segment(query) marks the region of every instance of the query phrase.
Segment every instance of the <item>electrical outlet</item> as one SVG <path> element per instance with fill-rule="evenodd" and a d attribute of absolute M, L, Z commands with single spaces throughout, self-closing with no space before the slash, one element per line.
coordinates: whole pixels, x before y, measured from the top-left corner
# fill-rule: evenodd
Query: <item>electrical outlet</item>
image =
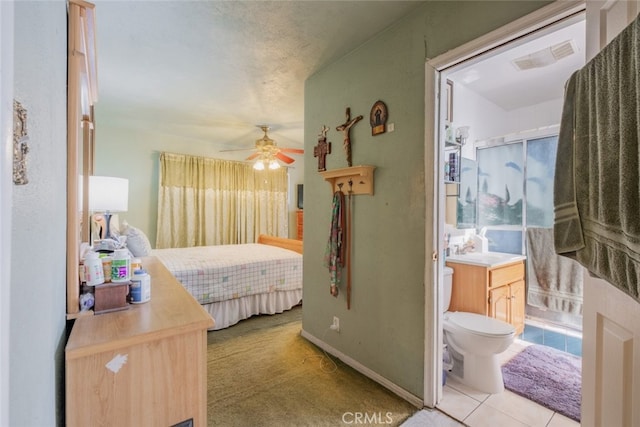
<path fill-rule="evenodd" d="M 330 326 L 330 329 L 335 331 L 338 332 L 339 332 L 340 328 L 339 323 L 339 318 L 336 316 L 333 317 L 333 322 Z"/>

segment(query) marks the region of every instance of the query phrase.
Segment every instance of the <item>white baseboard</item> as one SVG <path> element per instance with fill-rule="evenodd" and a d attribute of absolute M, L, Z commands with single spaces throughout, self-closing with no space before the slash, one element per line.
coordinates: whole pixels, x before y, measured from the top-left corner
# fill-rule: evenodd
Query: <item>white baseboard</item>
<path fill-rule="evenodd" d="M 317 346 L 367 377 L 378 383 L 418 408 L 423 408 L 424 404 L 423 400 L 407 391 L 380 375 L 350 357 L 346 355 L 302 329 L 301 336 Z"/>

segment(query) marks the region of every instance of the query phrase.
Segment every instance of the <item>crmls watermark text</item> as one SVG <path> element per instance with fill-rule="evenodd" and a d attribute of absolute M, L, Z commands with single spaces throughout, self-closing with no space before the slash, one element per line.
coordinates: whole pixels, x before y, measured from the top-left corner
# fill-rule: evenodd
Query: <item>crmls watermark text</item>
<path fill-rule="evenodd" d="M 342 422 L 349 425 L 360 425 L 383 424 L 391 424 L 393 421 L 391 412 L 382 413 L 382 412 L 369 413 L 365 412 L 345 412 L 342 416 Z"/>

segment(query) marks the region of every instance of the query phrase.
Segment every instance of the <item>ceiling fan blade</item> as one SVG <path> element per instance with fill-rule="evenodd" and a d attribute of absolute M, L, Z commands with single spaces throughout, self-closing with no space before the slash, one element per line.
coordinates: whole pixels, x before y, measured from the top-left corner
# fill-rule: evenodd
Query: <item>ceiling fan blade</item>
<path fill-rule="evenodd" d="M 280 152 L 278 152 L 277 154 L 276 152 L 276 157 L 280 160 L 287 164 L 290 164 L 294 162 L 295 160 L 292 158 L 285 155 Z"/>
<path fill-rule="evenodd" d="M 283 148 L 279 147 L 280 151 L 289 153 L 300 154 L 304 154 L 304 149 L 288 148 Z"/>
<path fill-rule="evenodd" d="M 248 160 L 252 160 L 258 157 L 261 153 L 257 152 L 251 155 L 247 158 L 245 159 Z"/>

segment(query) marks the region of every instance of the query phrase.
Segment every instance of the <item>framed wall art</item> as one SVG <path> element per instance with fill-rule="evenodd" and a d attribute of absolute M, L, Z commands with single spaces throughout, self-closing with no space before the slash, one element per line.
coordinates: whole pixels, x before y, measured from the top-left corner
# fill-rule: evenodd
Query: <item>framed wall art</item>
<path fill-rule="evenodd" d="M 387 107 L 383 101 L 378 100 L 374 104 L 371 109 L 370 116 L 370 123 L 372 130 L 372 135 L 376 135 L 381 134 L 386 132 L 386 123 L 388 116 Z"/>

